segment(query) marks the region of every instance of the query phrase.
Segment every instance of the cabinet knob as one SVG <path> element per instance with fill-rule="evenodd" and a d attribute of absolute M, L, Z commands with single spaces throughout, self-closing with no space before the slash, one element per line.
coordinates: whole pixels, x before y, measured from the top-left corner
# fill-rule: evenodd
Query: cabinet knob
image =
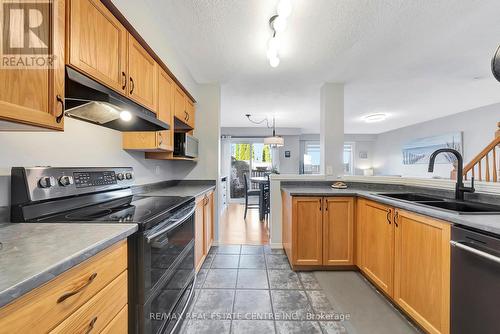
<path fill-rule="evenodd" d="M 124 72 L 122 72 L 122 89 L 125 89 L 126 88 L 126 84 L 127 80 L 126 73 Z"/>

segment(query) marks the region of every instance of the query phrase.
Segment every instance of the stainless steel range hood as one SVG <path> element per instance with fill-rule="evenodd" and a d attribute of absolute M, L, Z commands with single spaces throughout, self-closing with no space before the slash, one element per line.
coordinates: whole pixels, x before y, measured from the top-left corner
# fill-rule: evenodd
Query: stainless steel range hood
<path fill-rule="evenodd" d="M 167 130 L 170 128 L 168 124 L 156 118 L 155 114 L 147 109 L 84 75 L 69 67 L 66 67 L 65 90 L 65 114 L 66 116 L 124 132 L 133 131 L 154 131 Z"/>

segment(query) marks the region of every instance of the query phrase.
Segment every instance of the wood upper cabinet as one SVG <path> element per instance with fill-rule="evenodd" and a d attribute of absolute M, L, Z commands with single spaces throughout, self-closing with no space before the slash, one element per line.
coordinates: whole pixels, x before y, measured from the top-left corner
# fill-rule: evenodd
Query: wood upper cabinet
<path fill-rule="evenodd" d="M 128 34 L 128 74 L 129 78 L 128 95 L 131 99 L 151 110 L 156 112 L 157 98 L 157 86 L 158 66 L 155 60 L 151 56 L 139 43 L 131 34 Z"/>
<path fill-rule="evenodd" d="M 191 127 L 191 128 L 195 128 L 195 106 L 193 102 L 188 98 L 186 96 L 186 103 L 187 121 L 187 125 Z"/>
<path fill-rule="evenodd" d="M 394 250 L 394 239 L 393 216 L 394 213 L 392 208 L 375 202 L 365 201 L 364 218 L 361 223 L 362 239 L 361 270 L 382 290 L 390 296 L 392 296 L 393 290 Z"/>
<path fill-rule="evenodd" d="M 354 265 L 353 250 L 354 206 L 354 198 L 350 197 L 325 197 L 323 207 L 323 265 Z"/>
<path fill-rule="evenodd" d="M 175 117 L 183 122 L 187 122 L 188 114 L 187 115 L 186 104 L 186 98 L 184 93 L 181 88 L 177 85 L 175 85 L 174 98 L 174 113 Z"/>
<path fill-rule="evenodd" d="M 132 150 L 138 150 L 146 152 L 169 152 L 173 151 L 173 130 L 167 130 L 165 131 L 159 131 L 155 132 L 151 131 L 135 132 L 124 132 L 122 135 L 122 145 L 123 149 Z M 160 69 L 157 82 L 158 99 L 157 104 L 157 117 L 161 120 L 168 124 L 173 128 L 173 104 L 174 82 L 166 72 Z"/>
<path fill-rule="evenodd" d="M 34 130 L 41 128 L 56 130 L 63 130 L 64 126 L 63 121 L 64 85 L 65 23 L 65 0 L 54 0 L 52 9 L 54 14 L 50 16 L 51 21 L 41 33 L 48 33 L 48 42 L 52 49 L 53 59 L 53 68 L 41 68 L 37 69 L 29 68 L 4 68 L 0 69 L 0 130 Z M 20 55 L 25 51 L 13 52 L 4 50 L 4 54 L 8 54 L 13 56 Z M 9 123 L 1 122 L 3 120 Z"/>
<path fill-rule="evenodd" d="M 292 204 L 292 254 L 292 265 L 323 265 L 323 248 L 322 207 L 323 197 L 293 197 Z"/>
<path fill-rule="evenodd" d="M 171 130 L 164 131 L 160 131 L 156 134 L 159 138 L 158 143 L 159 143 L 158 147 L 163 150 L 168 151 L 173 151 L 173 136 L 174 132 L 173 130 L 174 122 L 173 118 L 174 98 L 174 94 L 175 84 L 168 74 L 164 71 L 160 69 L 158 77 L 158 92 L 157 115 L 158 118 L 171 126 Z"/>
<path fill-rule="evenodd" d="M 68 13 L 69 21 L 68 30 L 68 63 L 83 72 L 118 92 L 127 94 L 127 30 L 99 0 L 71 0 L 67 2 L 69 6 Z"/>
<path fill-rule="evenodd" d="M 396 303 L 420 324 L 428 333 L 449 333 L 450 301 L 450 224 L 398 209 L 395 218 L 395 242 L 394 299 Z"/>

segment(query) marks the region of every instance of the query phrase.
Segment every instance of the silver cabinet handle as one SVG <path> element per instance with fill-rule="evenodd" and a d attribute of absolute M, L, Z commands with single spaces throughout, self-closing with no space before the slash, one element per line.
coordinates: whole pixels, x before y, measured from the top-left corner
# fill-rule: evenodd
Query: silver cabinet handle
<path fill-rule="evenodd" d="M 500 258 L 488 253 L 474 248 L 466 245 L 462 243 L 454 241 L 450 241 L 450 244 L 453 246 L 474 254 L 478 256 L 500 264 Z"/>

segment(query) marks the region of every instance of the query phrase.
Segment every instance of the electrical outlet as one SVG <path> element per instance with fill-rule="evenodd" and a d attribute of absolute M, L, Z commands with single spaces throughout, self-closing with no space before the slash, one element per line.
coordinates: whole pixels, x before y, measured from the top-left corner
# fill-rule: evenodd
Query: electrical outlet
<path fill-rule="evenodd" d="M 329 175 L 333 175 L 333 167 L 331 166 L 326 166 L 326 174 Z"/>

